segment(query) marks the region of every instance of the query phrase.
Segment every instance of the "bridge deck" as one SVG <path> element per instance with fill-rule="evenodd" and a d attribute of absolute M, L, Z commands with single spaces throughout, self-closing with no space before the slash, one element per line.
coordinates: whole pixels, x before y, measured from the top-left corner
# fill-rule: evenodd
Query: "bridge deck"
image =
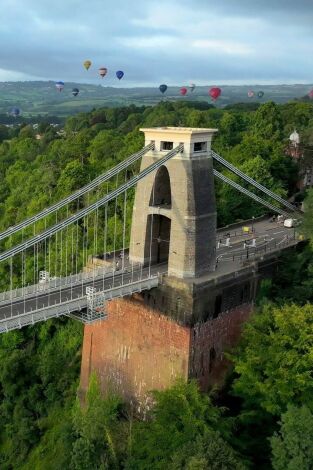
<path fill-rule="evenodd" d="M 45 285 L 30 286 L 26 292 L 21 289 L 14 291 L 0 294 L 0 333 L 42 320 L 63 315 L 71 315 L 75 312 L 87 311 L 86 287 L 94 287 L 96 292 L 102 292 L 102 301 L 127 295 L 157 286 L 159 282 L 158 275 L 167 273 L 167 264 L 163 264 L 141 268 L 137 265 L 132 271 L 127 265 L 127 270 L 114 272 L 98 272 L 94 275 L 90 276 L 82 274 L 70 277 L 65 280 L 60 279 Z M 295 230 L 266 219 L 264 220 L 246 222 L 237 227 L 228 227 L 217 232 L 217 242 L 221 243 L 217 251 L 217 263 L 215 272 L 210 273 L 205 277 L 209 280 L 237 272 L 252 261 L 266 254 L 281 250 L 298 243 Z M 243 226 L 250 228 L 249 233 L 243 233 Z M 229 246 L 225 246 L 227 237 L 231 240 Z M 256 240 L 256 246 L 251 246 L 253 238 Z M 197 282 L 193 278 L 189 282 Z"/>
<path fill-rule="evenodd" d="M 103 301 L 131 294 L 143 290 L 149 289 L 158 285 L 158 275 L 167 271 L 167 265 L 162 264 L 151 267 L 151 271 L 148 267 L 131 272 L 123 272 L 113 275 L 108 275 L 85 279 L 80 284 L 63 287 L 62 286 L 56 291 L 43 292 L 38 290 L 36 294 L 28 298 L 19 298 L 2 302 L 0 306 L 0 332 L 5 331 L 50 318 L 68 314 L 87 308 L 86 287 L 94 287 L 96 291 L 103 293 Z"/>

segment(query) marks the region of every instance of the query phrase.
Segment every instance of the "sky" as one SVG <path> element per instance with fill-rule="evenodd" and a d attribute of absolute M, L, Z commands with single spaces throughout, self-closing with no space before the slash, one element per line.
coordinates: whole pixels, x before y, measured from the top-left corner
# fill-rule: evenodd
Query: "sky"
<path fill-rule="evenodd" d="M 313 0 L 157 0 L 1 0 L 0 43 L 0 81 L 15 80 L 60 80 L 129 87 L 138 86 L 154 86 L 163 83 L 178 85 L 194 82 L 200 85 L 290 83 L 313 83 L 313 62 L 311 48 L 313 37 Z M 110 70 L 102 82 L 97 72 L 102 65 Z M 119 83 L 114 75 L 116 70 L 124 70 L 125 76 Z M 89 58 L 93 64 L 87 73 L 84 69 L 82 62 Z"/>

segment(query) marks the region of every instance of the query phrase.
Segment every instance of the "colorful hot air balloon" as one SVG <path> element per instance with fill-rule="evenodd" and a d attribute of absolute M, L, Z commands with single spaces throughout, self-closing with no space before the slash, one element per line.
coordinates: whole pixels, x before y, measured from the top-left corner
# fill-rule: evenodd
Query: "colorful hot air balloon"
<path fill-rule="evenodd" d="M 20 109 L 16 107 L 14 107 L 10 110 L 10 114 L 15 117 L 18 117 L 20 114 Z"/>
<path fill-rule="evenodd" d="M 191 83 L 189 87 L 191 92 L 193 92 L 195 90 L 196 86 L 194 83 Z"/>
<path fill-rule="evenodd" d="M 250 90 L 249 90 L 247 94 L 249 98 L 253 98 L 254 96 L 254 91 Z"/>
<path fill-rule="evenodd" d="M 123 77 L 124 75 L 124 72 L 120 70 L 116 72 L 116 76 L 120 81 Z"/>
<path fill-rule="evenodd" d="M 108 72 L 107 68 L 103 67 L 99 68 L 99 74 L 103 79 L 104 77 L 107 73 Z"/>
<path fill-rule="evenodd" d="M 257 95 L 259 99 L 260 98 L 263 98 L 264 94 L 264 92 L 263 91 L 259 91 Z"/>
<path fill-rule="evenodd" d="M 90 67 L 92 64 L 93 63 L 89 60 L 85 60 L 83 64 L 83 65 L 87 71 L 88 71 Z"/>
<path fill-rule="evenodd" d="M 309 98 L 313 99 L 313 88 L 308 94 Z"/>
<path fill-rule="evenodd" d="M 77 88 L 73 88 L 72 91 L 72 95 L 76 97 L 79 93 L 79 89 Z"/>
<path fill-rule="evenodd" d="M 63 81 L 59 81 L 55 83 L 55 85 L 58 91 L 61 92 L 63 90 L 64 86 L 64 82 Z"/>
<path fill-rule="evenodd" d="M 223 91 L 219 88 L 217 87 L 213 87 L 209 90 L 209 94 L 214 101 L 218 99 L 222 92 Z"/>
<path fill-rule="evenodd" d="M 160 92 L 163 94 L 166 92 L 167 88 L 168 88 L 166 84 L 161 84 L 159 87 Z"/>
<path fill-rule="evenodd" d="M 186 87 L 182 87 L 180 90 L 180 94 L 183 96 L 185 96 L 186 95 L 188 91 Z"/>

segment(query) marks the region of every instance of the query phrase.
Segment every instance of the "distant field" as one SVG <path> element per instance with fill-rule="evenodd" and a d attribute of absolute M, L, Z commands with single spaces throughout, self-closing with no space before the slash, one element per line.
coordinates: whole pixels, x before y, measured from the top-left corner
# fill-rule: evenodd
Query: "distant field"
<path fill-rule="evenodd" d="M 193 93 L 188 93 L 184 98 L 179 95 L 179 87 L 169 87 L 165 95 L 161 95 L 159 88 L 116 88 L 85 84 L 67 83 L 61 93 L 56 90 L 53 82 L 0 82 L 0 113 L 7 113 L 13 105 L 19 107 L 24 115 L 51 114 L 61 116 L 88 111 L 94 108 L 105 106 L 140 105 L 153 105 L 163 99 L 185 101 L 211 101 L 208 95 L 209 86 L 198 86 Z M 222 86 L 222 95 L 215 105 L 221 107 L 234 103 L 243 102 L 264 102 L 270 100 L 280 103 L 303 98 L 312 89 L 313 85 L 270 85 L 264 86 L 252 85 L 250 86 Z M 262 99 L 255 98 L 249 99 L 247 93 L 251 88 L 256 93 L 261 90 L 265 93 Z M 80 93 L 75 99 L 70 91 L 75 87 L 80 88 Z"/>

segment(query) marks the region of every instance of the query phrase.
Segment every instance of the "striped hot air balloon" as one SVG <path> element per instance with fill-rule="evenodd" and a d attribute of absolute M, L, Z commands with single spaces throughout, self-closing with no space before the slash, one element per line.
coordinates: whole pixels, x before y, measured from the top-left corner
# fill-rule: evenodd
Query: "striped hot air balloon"
<path fill-rule="evenodd" d="M 106 74 L 107 74 L 108 70 L 108 69 L 104 67 L 100 67 L 99 70 L 99 74 L 103 79 Z"/>

